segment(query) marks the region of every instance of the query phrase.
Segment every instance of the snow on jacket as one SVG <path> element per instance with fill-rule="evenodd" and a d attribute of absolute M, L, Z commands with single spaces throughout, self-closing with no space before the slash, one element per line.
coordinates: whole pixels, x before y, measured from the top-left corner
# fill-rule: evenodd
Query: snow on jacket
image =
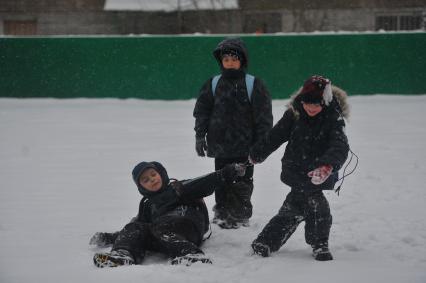
<path fill-rule="evenodd" d="M 268 90 L 264 84 L 259 78 L 255 78 L 251 99 L 249 99 L 245 80 L 245 72 L 248 62 L 248 57 L 246 47 L 237 39 L 229 39 L 220 43 L 214 53 L 216 59 L 221 66 L 220 51 L 228 48 L 237 49 L 242 56 L 242 66 L 240 70 L 222 69 L 221 77 L 218 82 L 214 94 L 212 91 L 212 78 L 206 81 L 202 87 L 195 105 L 193 115 L 195 118 L 195 130 L 197 138 L 206 136 L 208 145 L 207 156 L 217 158 L 224 158 L 243 157 L 248 156 L 251 146 L 267 133 L 267 131 L 271 129 L 273 121 L 271 100 Z"/>
<path fill-rule="evenodd" d="M 209 230 L 209 218 L 207 208 L 202 198 L 213 193 L 216 186 L 220 185 L 223 181 L 221 176 L 217 171 L 194 179 L 179 181 L 170 181 L 166 170 L 159 162 L 142 162 L 135 167 L 132 174 L 134 181 L 143 197 L 140 202 L 138 216 L 132 221 L 138 221 L 144 223 L 153 223 L 158 224 L 162 222 L 173 221 L 179 219 L 185 219 L 195 225 L 201 236 Z M 153 168 L 162 176 L 163 185 L 158 191 L 154 192 L 146 190 L 138 181 L 141 173 L 148 168 Z"/>
<path fill-rule="evenodd" d="M 283 116 L 275 125 L 263 140 L 256 144 L 251 153 L 252 159 L 256 161 L 262 161 L 285 142 L 288 142 L 282 160 L 282 167 L 281 178 L 282 182 L 297 190 L 302 190 L 306 191 L 316 189 L 328 190 L 333 188 L 338 176 L 338 171 L 347 159 L 349 148 L 347 137 L 345 133 L 345 123 L 344 118 L 347 118 L 349 114 L 349 108 L 347 104 L 347 96 L 345 92 L 339 88 L 332 86 L 333 99 L 328 106 L 323 105 L 323 110 L 314 117 L 309 117 L 304 110 L 299 96 L 299 92 L 292 97 Z M 322 185 L 313 185 L 307 173 L 322 165 L 331 165 L 333 168 L 333 174 Z"/>

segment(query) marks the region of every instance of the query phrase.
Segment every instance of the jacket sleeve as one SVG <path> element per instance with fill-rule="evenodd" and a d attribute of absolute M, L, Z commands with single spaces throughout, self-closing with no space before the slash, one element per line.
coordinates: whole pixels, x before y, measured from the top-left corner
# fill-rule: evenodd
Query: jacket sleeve
<path fill-rule="evenodd" d="M 265 85 L 261 80 L 256 78 L 253 91 L 252 97 L 252 101 L 253 117 L 255 129 L 254 138 L 254 143 L 264 137 L 267 132 L 271 129 L 273 124 L 272 105 L 271 98 L 267 89 Z"/>
<path fill-rule="evenodd" d="M 221 170 L 211 173 L 195 178 L 187 180 L 181 181 L 179 186 L 175 188 L 179 197 L 184 200 L 190 200 L 202 198 L 211 195 L 214 191 L 217 186 L 221 185 L 224 181 L 221 175 Z"/>
<path fill-rule="evenodd" d="M 213 95 L 211 89 L 211 79 L 205 83 L 201 89 L 194 108 L 193 115 L 195 119 L 195 125 L 194 129 L 197 137 L 204 137 L 208 131 L 208 127 L 211 113 L 214 105 L 214 100 Z"/>
<path fill-rule="evenodd" d="M 268 133 L 253 146 L 250 153 L 250 157 L 256 162 L 262 162 L 273 152 L 277 149 L 284 143 L 288 141 L 291 134 L 291 130 L 293 125 L 294 119 L 294 115 L 292 110 L 287 110 L 282 117 Z"/>
<path fill-rule="evenodd" d="M 328 164 L 332 166 L 334 171 L 338 171 L 342 167 L 348 156 L 349 146 L 347 137 L 345 133 L 345 123 L 343 118 L 339 114 L 339 116 L 333 118 L 331 130 L 329 136 L 329 147 L 325 152 L 319 159 L 316 165 L 319 166 Z"/>

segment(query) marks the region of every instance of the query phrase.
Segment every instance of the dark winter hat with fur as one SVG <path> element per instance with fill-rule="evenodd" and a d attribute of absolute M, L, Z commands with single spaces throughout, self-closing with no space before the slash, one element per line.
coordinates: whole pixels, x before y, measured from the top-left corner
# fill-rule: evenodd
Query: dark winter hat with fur
<path fill-rule="evenodd" d="M 330 80 L 321 76 L 315 75 L 307 79 L 299 93 L 300 99 L 302 102 L 316 104 L 329 105 L 332 99 L 331 84 Z"/>
<path fill-rule="evenodd" d="M 168 184 L 170 181 L 166 170 L 161 163 L 154 161 L 150 161 L 152 162 L 141 162 L 135 166 L 132 172 L 132 176 L 134 181 L 137 186 L 140 193 L 144 196 L 149 196 L 157 193 L 158 191 L 156 192 L 152 192 L 145 189 L 144 187 L 140 185 L 139 180 L 141 174 L 146 170 L 150 168 L 152 168 L 156 170 L 160 175 L 163 183 L 162 187 L 159 191 L 163 190 Z"/>
<path fill-rule="evenodd" d="M 227 55 L 236 56 L 238 57 L 241 63 L 241 69 L 245 70 L 248 66 L 248 52 L 244 43 L 241 39 L 237 38 L 227 38 L 225 39 L 219 43 L 213 52 L 213 54 L 220 66 L 223 67 L 222 64 L 222 60 L 223 56 Z"/>

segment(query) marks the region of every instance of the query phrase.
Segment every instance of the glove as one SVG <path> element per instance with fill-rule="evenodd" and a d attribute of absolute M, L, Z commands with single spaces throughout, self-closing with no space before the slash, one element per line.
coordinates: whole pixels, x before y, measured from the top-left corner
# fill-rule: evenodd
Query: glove
<path fill-rule="evenodd" d="M 236 163 L 234 167 L 236 171 L 236 175 L 240 177 L 244 176 L 246 172 L 246 169 L 249 164 L 245 163 L 244 164 L 242 163 Z"/>
<path fill-rule="evenodd" d="M 308 175 L 311 179 L 311 182 L 315 185 L 319 185 L 325 182 L 331 174 L 333 169 L 331 165 L 324 165 L 319 167 L 314 170 L 309 172 Z"/>
<path fill-rule="evenodd" d="M 196 139 L 195 148 L 198 155 L 199 156 L 203 157 L 206 156 L 206 152 L 208 148 L 206 140 L 204 136 L 202 137 L 196 137 Z"/>
<path fill-rule="evenodd" d="M 241 177 L 245 175 L 245 173 L 247 165 L 246 164 L 238 163 L 231 163 L 233 164 L 228 164 L 223 168 L 220 171 L 223 180 L 228 183 L 232 183 L 234 181 L 239 177 Z"/>
<path fill-rule="evenodd" d="M 254 156 L 249 156 L 248 158 L 248 162 L 253 165 L 256 164 L 262 163 L 264 160 L 265 159 L 258 158 L 252 157 Z"/>
<path fill-rule="evenodd" d="M 252 149 L 250 152 L 248 159 L 248 162 L 252 164 L 258 164 L 263 162 L 266 158 L 267 157 L 262 157 L 261 154 L 260 154 Z"/>

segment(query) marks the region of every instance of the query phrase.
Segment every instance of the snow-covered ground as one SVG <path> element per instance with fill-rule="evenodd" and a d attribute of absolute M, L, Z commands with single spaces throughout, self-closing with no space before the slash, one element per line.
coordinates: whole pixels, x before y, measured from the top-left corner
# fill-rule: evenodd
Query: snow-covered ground
<path fill-rule="evenodd" d="M 0 283 L 42 282 L 260 282 L 426 282 L 426 96 L 351 96 L 352 113 L 347 129 L 352 149 L 360 156 L 360 164 L 356 172 L 346 179 L 340 197 L 333 192 L 327 192 L 334 219 L 329 245 L 336 259 L 330 262 L 316 262 L 311 256 L 311 249 L 305 244 L 302 224 L 284 247 L 270 258 L 252 257 L 249 245 L 270 218 L 277 212 L 289 189 L 278 181 L 283 146 L 263 163 L 255 167 L 254 215 L 250 227 L 237 230 L 221 230 L 214 226 L 212 236 L 202 248 L 213 259 L 214 265 L 170 266 L 165 258 L 155 254 L 146 260 L 145 264 L 111 269 L 97 269 L 92 262 L 92 255 L 98 250 L 89 246 L 87 241 L 95 231 L 117 231 L 137 212 L 140 196 L 131 179 L 131 169 L 141 160 L 162 161 L 172 178 L 191 178 L 213 170 L 213 159 L 200 158 L 195 155 L 192 111 L 195 101 L 161 101 L 98 99 L 57 100 L 53 99 L 0 99 Z M 275 100 L 273 104 L 275 122 L 279 119 L 285 108 L 286 100 Z M 211 196 L 205 199 L 210 209 L 215 199 Z"/>

